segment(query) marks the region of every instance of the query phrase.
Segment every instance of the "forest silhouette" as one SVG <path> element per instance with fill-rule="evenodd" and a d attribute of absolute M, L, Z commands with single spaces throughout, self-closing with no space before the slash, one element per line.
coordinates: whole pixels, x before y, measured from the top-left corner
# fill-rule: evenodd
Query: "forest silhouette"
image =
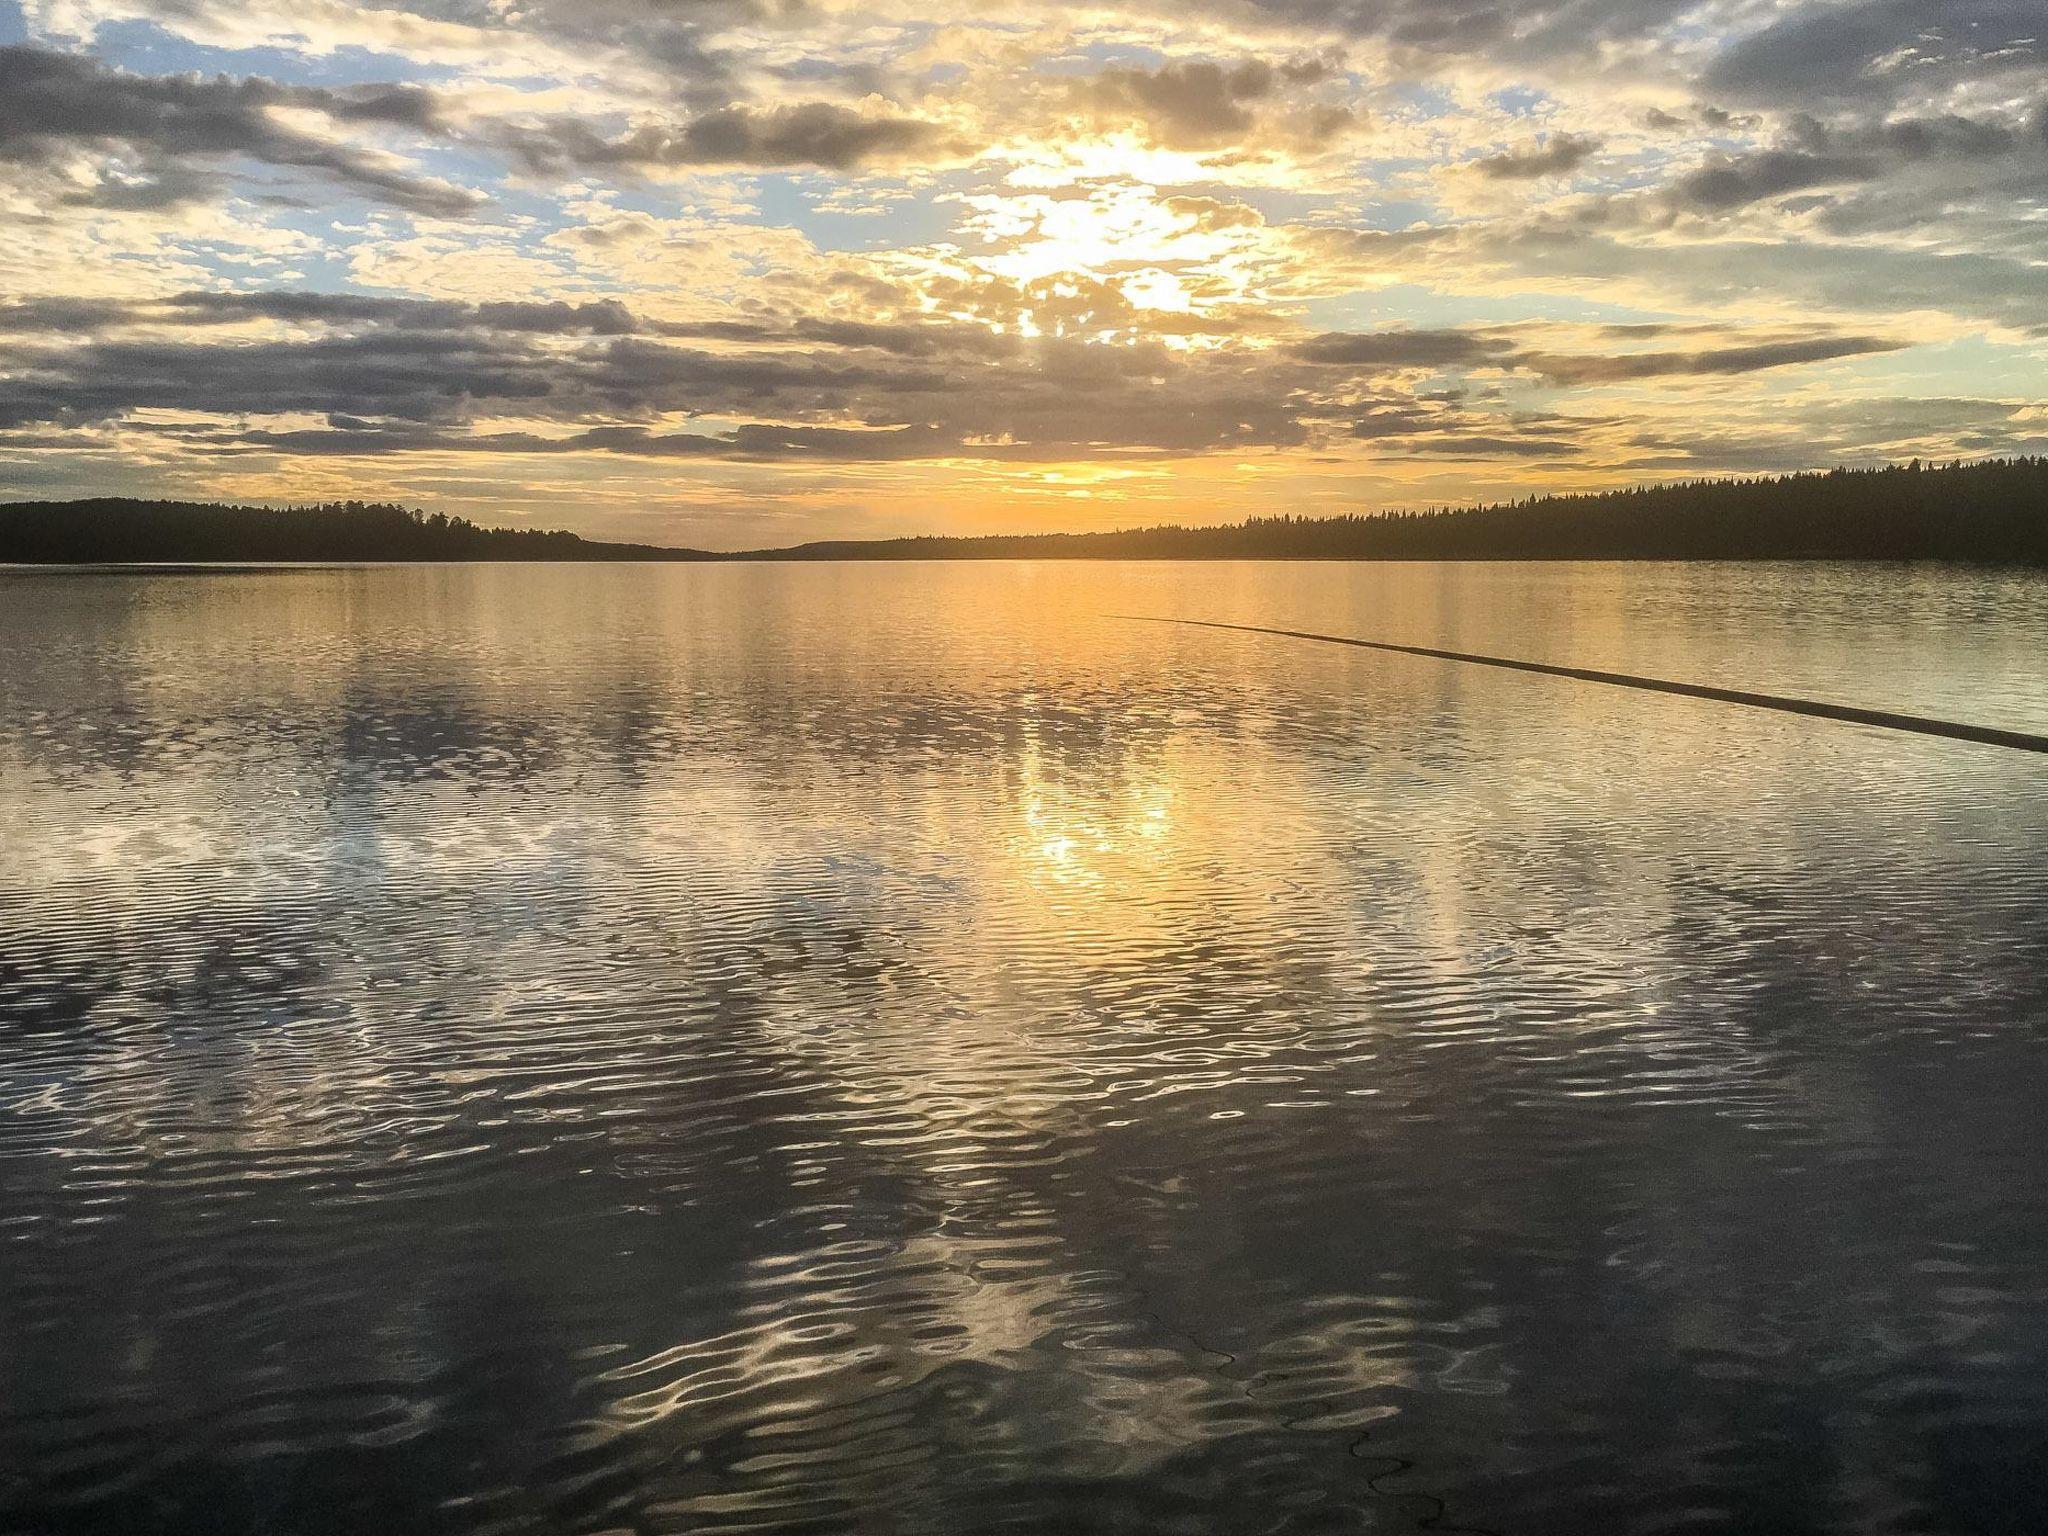
<path fill-rule="evenodd" d="M 833 541 L 731 553 L 588 540 L 570 532 L 486 528 L 464 519 L 386 503 L 334 502 L 282 509 L 186 502 L 109 499 L 0 505 L 0 563 L 85 563 L 407 561 L 1070 559 L 1586 560 L 1932 560 L 2048 566 L 2048 458 L 2028 457 L 1976 462 L 1801 473 L 1769 478 L 1678 483 L 1579 495 L 1550 495 L 1482 506 L 1313 518 L 1278 516 L 1211 528 L 1167 525 L 1112 532 Z"/>
<path fill-rule="evenodd" d="M 341 501 L 284 508 L 106 497 L 64 502 L 26 502 L 0 506 L 0 563 L 142 563 L 424 561 L 545 561 L 690 558 L 694 552 L 586 540 L 570 532 L 484 528 L 466 519 L 384 503 Z"/>

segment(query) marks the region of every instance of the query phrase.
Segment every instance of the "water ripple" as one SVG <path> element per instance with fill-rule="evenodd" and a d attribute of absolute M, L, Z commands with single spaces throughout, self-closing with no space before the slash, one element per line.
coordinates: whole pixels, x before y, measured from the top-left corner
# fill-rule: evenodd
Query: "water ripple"
<path fill-rule="evenodd" d="M 2048 1415 L 2048 1190 L 2036 1123 L 2048 1071 L 2048 790 L 2038 768 L 1954 743 L 1896 740 L 1373 655 L 1258 649 L 1102 620 L 1132 605 L 1810 694 L 2042 730 L 2048 594 L 2013 576 L 1808 569 L 907 568 L 862 574 L 763 568 L 305 571 L 228 585 L 200 577 L 14 581 L 1 591 L 0 927 L 0 1529 L 67 1532 L 1384 1531 L 1976 1532 L 2047 1505 L 2032 1445 Z"/>

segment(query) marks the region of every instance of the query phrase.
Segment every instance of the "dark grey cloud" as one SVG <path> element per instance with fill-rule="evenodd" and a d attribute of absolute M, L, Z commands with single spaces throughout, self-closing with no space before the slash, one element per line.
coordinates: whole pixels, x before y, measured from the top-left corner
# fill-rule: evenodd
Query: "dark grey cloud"
<path fill-rule="evenodd" d="M 366 196 L 418 211 L 445 215 L 465 212 L 481 201 L 478 193 L 394 168 L 374 154 L 279 124 L 266 109 L 284 105 L 318 111 L 335 122 L 376 123 L 419 129 L 434 127 L 437 111 L 431 94 L 407 85 L 342 88 L 291 86 L 257 78 L 138 75 L 112 69 L 95 60 L 24 45 L 0 46 L 0 162 L 46 167 L 80 146 L 125 147 L 143 158 L 147 174 L 131 182 L 114 181 L 72 199 L 107 206 L 159 207 L 211 193 L 216 184 L 211 171 L 190 162 L 216 165 L 237 157 L 323 176 Z"/>
<path fill-rule="evenodd" d="M 1399 438 L 1389 444 L 1400 453 L 1459 458 L 1514 458 L 1551 459 L 1569 456 L 1583 452 L 1583 445 L 1574 439 L 1536 434 L 1521 436 L 1462 431 Z"/>
<path fill-rule="evenodd" d="M 1816 154 L 1798 150 L 1771 150 L 1744 156 L 1717 156 L 1680 178 L 1670 189 L 1670 198 L 1676 206 L 1707 211 L 1731 210 L 1791 193 L 1867 180 L 1879 175 L 1880 163 L 1872 157 Z"/>
<path fill-rule="evenodd" d="M 1717 213 L 1813 189 L 1848 187 L 1928 169 L 1940 172 L 1943 181 L 1924 200 L 1931 209 L 1984 174 L 2014 175 L 2048 185 L 2048 105 L 2029 113 L 1975 117 L 1952 113 L 1827 122 L 1802 112 L 1788 118 L 1780 145 L 1742 155 L 1717 155 L 1677 180 L 1667 194 L 1676 207 Z"/>
<path fill-rule="evenodd" d="M 644 417 L 673 412 L 738 415 L 776 408 L 795 414 L 853 410 L 865 401 L 944 392 L 949 380 L 940 372 L 850 364 L 797 352 L 716 354 L 639 338 L 596 335 L 564 349 L 553 336 L 481 331 L 410 331 L 393 329 L 304 340 L 214 344 L 179 341 L 95 341 L 59 349 L 18 351 L 0 385 L 0 427 L 37 422 L 83 423 L 116 419 L 145 408 L 256 416 L 301 413 L 422 423 L 458 423 L 479 409 L 519 408 L 522 413 L 563 421 Z"/>
<path fill-rule="evenodd" d="M 1255 119 L 1249 104 L 1271 97 L 1282 76 L 1270 63 L 1253 60 L 1229 66 L 1209 61 L 1191 61 L 1169 64 L 1156 69 L 1114 68 L 1101 72 L 1076 89 L 1084 104 L 1098 114 L 1144 122 L 1158 141 L 1171 147 L 1196 148 L 1231 142 L 1249 132 Z"/>
<path fill-rule="evenodd" d="M 490 301 L 477 304 L 472 311 L 477 324 L 489 330 L 566 335 L 624 336 L 641 331 L 643 323 L 627 306 L 615 299 L 574 303 L 563 301 Z"/>
<path fill-rule="evenodd" d="M 859 403 L 865 390 L 878 395 L 936 393 L 947 388 L 948 378 L 935 371 L 841 365 L 804 354 L 756 352 L 719 354 L 626 336 L 582 354 L 581 366 L 573 375 L 576 385 L 618 413 L 685 410 L 708 412 L 774 401 L 804 409 L 848 408 Z"/>
<path fill-rule="evenodd" d="M 1403 436 L 1421 431 L 1435 425 L 1439 418 L 1439 412 L 1406 405 L 1383 405 L 1368 409 L 1360 413 L 1352 420 L 1350 430 L 1353 437 L 1361 439 L 1378 439 Z"/>
<path fill-rule="evenodd" d="M 419 330 L 469 329 L 555 335 L 631 335 L 646 327 L 631 309 L 615 299 L 584 302 L 493 301 L 477 303 L 301 291 L 187 292 L 163 301 L 166 317 L 186 323 L 227 323 L 258 319 L 341 326 L 375 323 Z M 129 318 L 151 315 L 145 307 L 130 311 Z"/>
<path fill-rule="evenodd" d="M 1578 451 L 1585 425 L 1565 418 L 1508 416 L 1456 390 L 1409 395 L 1397 377 L 1416 369 L 1517 368 L 1566 385 L 1683 375 L 1732 374 L 1890 347 L 1874 337 L 1775 337 L 1751 346 L 1574 357 L 1529 351 L 1529 331 L 1395 331 L 1310 337 L 1281 348 L 1231 347 L 1187 354 L 1159 342 L 1105 347 L 1078 340 L 999 338 L 978 327 L 850 321 L 822 315 L 749 323 L 728 350 L 691 347 L 618 302 L 463 304 L 375 295 L 279 293 L 187 294 L 125 306 L 20 301 L 0 308 L 0 429 L 82 428 L 121 420 L 205 452 L 356 456 L 414 453 L 616 453 L 648 458 L 875 460 L 953 457 L 1024 460 L 1299 447 L 1334 430 L 1421 456 L 1558 460 Z M 162 331 L 166 323 L 202 331 L 253 317 L 307 326 L 312 333 L 280 341 Z M 536 424 L 518 432 L 478 430 L 476 422 L 510 415 Z M 733 423 L 715 431 L 674 430 L 678 416 Z M 295 414 L 325 420 L 318 428 L 265 424 Z M 1393 381 L 1361 400 L 1360 377 L 1376 375 Z M 142 410 L 170 414 L 171 425 L 135 425 Z M 130 324 L 144 326 L 143 339 L 108 339 Z M 92 339 L 53 341 L 75 325 Z"/>
<path fill-rule="evenodd" d="M 470 429 L 479 418 L 512 414 L 574 430 L 545 441 L 644 454 L 878 454 L 886 442 L 899 457 L 943 440 L 987 458 L 1297 445 L 1307 440 L 1301 382 L 1255 357 L 1199 360 L 1158 345 L 1114 349 L 1051 341 L 931 351 L 909 345 L 910 332 L 835 334 L 830 322 L 791 325 L 771 344 L 714 353 L 643 335 L 610 335 L 588 326 L 589 315 L 433 310 L 437 330 L 391 325 L 387 302 L 357 307 L 357 333 L 258 342 L 104 338 L 58 346 L 26 328 L 0 367 L 0 428 L 90 426 L 152 410 L 213 418 L 319 415 L 335 437 L 278 435 L 275 450 L 395 452 L 462 441 L 513 450 L 514 440 Z M 681 415 L 752 423 L 704 444 L 653 442 L 652 422 Z M 356 306 L 269 303 L 257 312 L 332 313 Z M 803 330 L 834 336 L 822 349 L 804 349 L 794 338 Z M 929 429 L 881 440 L 854 429 Z M 197 445 L 223 441 L 213 429 L 185 439 Z M 486 316 L 514 328 L 485 329 Z"/>
<path fill-rule="evenodd" d="M 843 170 L 881 158 L 901 157 L 928 147 L 941 135 L 935 125 L 909 118 L 871 118 L 827 102 L 764 109 L 730 108 L 698 117 L 682 132 L 679 163 L 744 166 L 812 166 Z"/>
<path fill-rule="evenodd" d="M 175 295 L 162 303 L 168 319 L 178 323 L 221 324 L 264 319 L 300 324 L 403 323 L 420 329 L 443 329 L 462 323 L 473 311 L 473 305 L 387 296 L 293 291 L 228 292 L 193 291 Z M 148 317 L 151 306 L 132 306 L 125 318 Z"/>
<path fill-rule="evenodd" d="M 1513 346 L 1507 340 L 1462 330 L 1394 330 L 1370 333 L 1326 333 L 1293 345 L 1292 354 L 1304 361 L 1327 366 L 1371 370 L 1480 365 L 1496 361 Z"/>
<path fill-rule="evenodd" d="M 130 176 L 105 176 L 87 189 L 67 188 L 57 194 L 54 200 L 66 207 L 98 208 L 111 211 L 142 212 L 169 210 L 192 204 L 218 200 L 227 186 L 227 178 L 215 172 L 154 157 L 145 174 Z"/>
<path fill-rule="evenodd" d="M 1017 356 L 1021 349 L 1020 339 L 1010 334 L 996 334 L 981 326 L 946 323 L 886 323 L 808 316 L 797 319 L 787 332 L 795 341 L 855 349 L 871 349 L 907 357 L 929 357 L 943 354 L 998 358 Z"/>
<path fill-rule="evenodd" d="M 1899 349 L 1904 343 L 1866 335 L 1793 337 L 1747 345 L 1623 354 L 1562 354 L 1522 349 L 1508 336 L 1461 330 L 1328 333 L 1293 345 L 1291 355 L 1313 365 L 1369 371 L 1484 366 L 1533 372 L 1556 384 L 1583 384 L 1686 375 L 1731 375 L 1796 364 Z"/>
<path fill-rule="evenodd" d="M 1472 163 L 1472 168 L 1487 178 L 1506 180 L 1532 179 L 1568 173 L 1576 169 L 1600 148 L 1599 139 L 1558 132 L 1541 142 L 1480 159 Z"/>
<path fill-rule="evenodd" d="M 526 432 L 473 434 L 428 427 L 395 427 L 353 422 L 339 427 L 282 431 L 259 429 L 204 434 L 204 440 L 226 451 L 255 451 L 318 457 L 361 457 L 428 452 L 544 455 L 600 453 L 667 459 L 809 460 L 839 462 L 910 460 L 958 451 L 958 439 L 926 425 L 869 430 L 782 424 L 746 424 L 722 434 L 661 433 L 638 427 L 603 427 L 557 436 Z"/>
<path fill-rule="evenodd" d="M 1016 356 L 1023 345 L 1020 337 L 954 321 L 891 323 L 799 314 L 791 319 L 668 321 L 641 315 L 620 300 L 463 302 L 380 295 L 289 290 L 189 291 L 158 300 L 115 301 L 36 298 L 0 303 L 0 334 L 41 332 L 82 335 L 129 327 L 208 327 L 267 320 L 301 326 L 360 331 L 371 327 L 416 332 L 464 332 L 557 337 L 641 337 L 879 352 L 905 358 L 959 357 L 991 360 Z"/>
<path fill-rule="evenodd" d="M 1292 57 L 1276 63 L 1257 58 L 1236 61 L 1182 60 L 1150 68 L 1113 66 L 1070 86 L 1070 101 L 1100 126 L 1138 126 L 1156 145 L 1183 150 L 1215 149 L 1244 141 L 1259 129 L 1262 110 L 1268 127 L 1278 127 L 1297 142 L 1322 143 L 1359 126 L 1366 116 L 1355 103 L 1299 93 L 1342 76 L 1343 57 L 1334 51 Z"/>
<path fill-rule="evenodd" d="M 43 332 L 75 334 L 96 330 L 124 319 L 131 313 L 131 306 L 118 301 L 61 297 L 47 297 L 0 302 L 0 334 Z"/>
<path fill-rule="evenodd" d="M 0 427 L 32 422 L 80 423 L 118 419 L 142 408 L 258 415 L 293 412 L 355 412 L 428 421 L 460 415 L 469 401 L 543 403 L 559 386 L 559 372 L 530 350 L 487 339 L 463 340 L 423 333 L 321 338 L 315 341 L 218 346 L 192 343 L 95 341 L 54 353 L 13 358 L 9 377 L 0 380 Z"/>
<path fill-rule="evenodd" d="M 1709 67 L 1704 81 L 1716 95 L 1763 107 L 1809 108 L 1824 104 L 1888 102 L 1935 94 L 1962 78 L 1978 82 L 2016 74 L 2040 74 L 2048 65 L 2048 31 L 2040 0 L 1875 0 L 1861 4 L 1806 5 L 1730 45 Z"/>
<path fill-rule="evenodd" d="M 1680 376 L 1734 375 L 1805 363 L 1900 350 L 1907 344 L 1870 335 L 1809 338 L 1693 351 L 1666 351 L 1605 356 L 1528 353 L 1517 359 L 1520 365 L 1556 384 L 1577 385 Z"/>
<path fill-rule="evenodd" d="M 1248 5 L 1215 6 L 1235 21 L 1250 15 L 1289 30 L 1307 28 L 1384 40 L 1411 57 L 1484 53 L 1493 59 L 1523 61 L 1598 57 L 1607 46 L 1656 36 L 1675 19 L 1699 7 L 1702 0 L 1251 0 Z M 1183 8 L 1168 13 L 1185 16 Z"/>
<path fill-rule="evenodd" d="M 1656 37 L 1675 20 L 1701 7 L 1704 0 L 1140 0 L 1125 9 L 1190 26 L 1217 19 L 1235 30 L 1262 25 L 1280 37 L 1314 33 L 1385 41 L 1413 59 L 1482 52 L 1497 60 L 1597 59 L 1610 46 Z M 730 100 L 739 30 L 773 30 L 784 43 L 799 38 L 809 8 L 799 0 L 525 0 L 515 11 L 519 27 L 599 59 L 614 49 L 656 65 L 682 97 L 702 107 Z M 828 50 L 791 49 L 776 58 L 769 69 L 786 79 L 872 83 L 872 65 L 833 57 Z M 497 12 L 472 0 L 406 0 L 406 11 L 467 25 L 498 24 Z M 137 0 L 173 27 L 188 16 L 194 0 Z M 1092 20 L 1101 16 L 1097 7 L 1076 3 L 1069 9 Z"/>
<path fill-rule="evenodd" d="M 2029 120 L 1998 121 L 1952 114 L 1894 119 L 1878 125 L 1864 135 L 1873 145 L 1905 161 L 1934 160 L 1972 162 L 2014 153 L 2048 148 L 2048 135 L 2041 130 L 2048 121 L 2048 103 L 2042 104 Z"/>
<path fill-rule="evenodd" d="M 646 123 L 618 137 L 606 137 L 578 118 L 557 116 L 538 126 L 505 128 L 496 137 L 533 173 L 564 174 L 587 169 L 645 171 L 662 168 L 781 168 L 807 166 L 842 172 L 880 160 L 902 159 L 942 150 L 947 136 L 935 124 L 908 117 L 869 117 L 837 104 L 818 102 L 765 108 L 725 107 L 678 125 Z"/>

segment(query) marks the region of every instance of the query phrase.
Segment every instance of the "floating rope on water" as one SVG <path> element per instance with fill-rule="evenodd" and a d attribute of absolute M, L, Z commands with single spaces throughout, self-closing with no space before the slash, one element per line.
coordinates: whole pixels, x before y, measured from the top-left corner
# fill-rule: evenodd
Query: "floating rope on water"
<path fill-rule="evenodd" d="M 2048 753 L 2048 735 L 2032 734 L 1887 711 L 1871 710 L 1811 700 L 1581 668 L 1310 632 L 1192 619 L 1129 615 L 1114 616 L 1139 622 L 1190 626 L 1303 640 L 1530 673 L 1764 709 L 1898 731 L 2038 753 Z"/>

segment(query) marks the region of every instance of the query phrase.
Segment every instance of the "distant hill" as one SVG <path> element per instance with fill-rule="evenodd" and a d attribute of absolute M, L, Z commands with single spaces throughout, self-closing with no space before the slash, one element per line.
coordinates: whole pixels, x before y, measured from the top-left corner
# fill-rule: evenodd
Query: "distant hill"
<path fill-rule="evenodd" d="M 1314 519 L 1266 517 L 1221 527 L 1163 526 L 1117 532 L 825 542 L 732 554 L 585 540 L 571 533 L 496 529 L 387 504 L 335 503 L 285 510 L 194 503 L 117 500 L 0 504 L 0 563 L 109 562 L 547 560 L 1323 559 L 1331 560 L 1786 559 L 1962 561 L 2048 567 L 2048 458 L 2018 458 L 1934 467 L 1920 465 L 1658 486 L 1595 494 L 1545 497 L 1479 507 Z"/>
<path fill-rule="evenodd" d="M 51 563 L 342 561 L 501 561 L 680 560 L 713 558 L 699 551 L 589 541 L 569 532 L 484 528 L 469 521 L 383 503 L 335 502 L 285 509 L 220 504 L 111 498 L 73 501 L 0 504 L 0 562 Z"/>
<path fill-rule="evenodd" d="M 860 543 L 828 542 L 743 554 L 746 559 L 1296 559 L 1373 560 L 1724 559 L 1935 560 L 2048 566 L 2048 458 L 2021 458 L 1937 467 L 1910 466 L 1656 486 L 1603 493 L 1542 497 L 1480 507 L 1312 519 L 1275 516 L 1222 527 L 1163 526 L 1109 533 L 973 537 L 929 537 Z"/>

